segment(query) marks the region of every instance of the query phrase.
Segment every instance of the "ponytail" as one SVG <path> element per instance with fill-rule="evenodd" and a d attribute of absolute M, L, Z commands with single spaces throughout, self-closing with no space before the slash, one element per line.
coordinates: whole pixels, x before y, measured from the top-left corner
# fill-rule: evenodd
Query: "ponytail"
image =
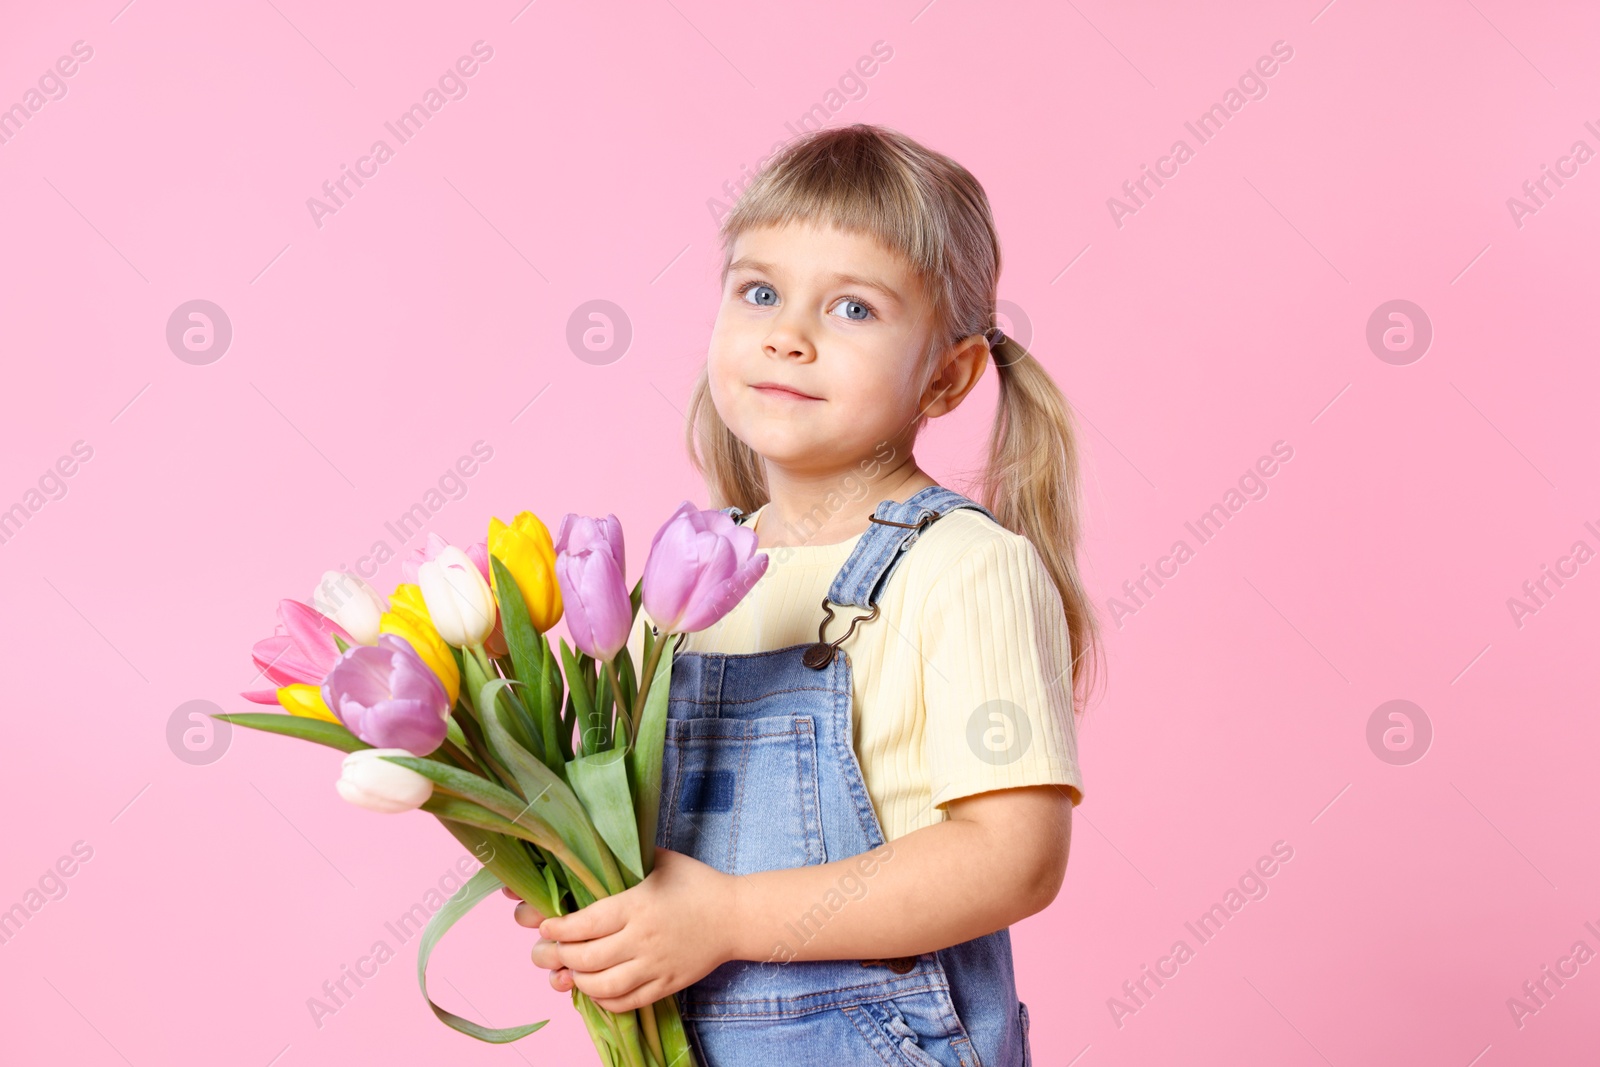
<path fill-rule="evenodd" d="M 1067 625 L 1073 658 L 1071 668 L 1075 712 L 1084 711 L 1096 680 L 1103 676 L 1101 635 L 1090 597 L 1084 588 L 1077 561 L 1083 536 L 1082 503 L 1079 491 L 1079 452 L 1070 405 L 1049 373 L 1015 338 L 1008 336 L 992 352 L 999 382 L 996 416 L 990 434 L 979 499 L 1005 528 L 1028 538 L 1038 552 L 1059 593 Z"/>

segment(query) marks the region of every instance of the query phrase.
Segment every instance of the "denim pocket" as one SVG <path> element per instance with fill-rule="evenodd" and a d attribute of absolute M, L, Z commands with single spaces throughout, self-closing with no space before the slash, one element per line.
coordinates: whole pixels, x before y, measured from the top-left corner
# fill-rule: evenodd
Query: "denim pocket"
<path fill-rule="evenodd" d="M 751 719 L 705 717 L 667 720 L 657 845 L 687 854 L 724 872 L 737 875 L 823 862 L 815 725 L 806 716 L 773 716 Z"/>
<path fill-rule="evenodd" d="M 841 1009 L 884 1062 L 904 1067 L 977 1067 L 977 1058 L 965 1028 L 959 1021 L 946 993 L 941 990 L 929 990 L 880 1001 L 870 1002 Z M 842 1049 L 834 1062 L 843 1063 L 869 1062 L 863 1056 L 849 1054 L 852 1050 Z"/>

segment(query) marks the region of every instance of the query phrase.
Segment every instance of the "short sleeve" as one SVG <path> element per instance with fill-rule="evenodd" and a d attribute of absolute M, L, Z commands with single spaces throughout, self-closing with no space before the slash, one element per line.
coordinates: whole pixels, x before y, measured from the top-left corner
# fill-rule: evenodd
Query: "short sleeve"
<path fill-rule="evenodd" d="M 922 684 L 931 793 L 935 805 L 987 791 L 1029 785 L 1058 784 L 1079 804 L 1084 796 L 1073 713 L 1070 640 L 1060 596 L 1037 550 L 1026 538 L 1014 534 L 987 538 L 965 549 L 935 581 L 923 606 L 921 620 Z"/>

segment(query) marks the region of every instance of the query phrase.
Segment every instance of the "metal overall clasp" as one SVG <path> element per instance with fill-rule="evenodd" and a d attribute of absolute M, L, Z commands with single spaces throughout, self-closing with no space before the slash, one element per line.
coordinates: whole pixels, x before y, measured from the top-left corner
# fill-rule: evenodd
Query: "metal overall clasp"
<path fill-rule="evenodd" d="M 817 642 L 807 647 L 802 655 L 802 662 L 811 669 L 821 670 L 831 665 L 838 647 L 849 638 L 858 624 L 875 619 L 879 613 L 879 604 L 872 604 L 870 613 L 855 617 L 843 635 L 831 642 L 825 639 L 827 625 L 835 616 L 826 595 L 821 602 L 825 615 L 820 625 Z M 915 523 L 905 523 L 871 516 L 869 521 L 915 530 L 900 546 L 901 552 L 909 547 L 916 539 L 922 529 L 940 517 L 942 513 L 928 509 Z"/>
<path fill-rule="evenodd" d="M 818 670 L 826 669 L 832 662 L 839 645 L 849 638 L 858 624 L 876 618 L 879 613 L 879 605 L 874 604 L 870 613 L 858 616 L 852 619 L 849 627 L 843 635 L 831 642 L 825 641 L 825 631 L 834 614 L 826 596 L 822 601 L 825 616 L 819 628 L 818 641 L 805 649 L 801 661 L 808 667 Z"/>
<path fill-rule="evenodd" d="M 899 551 L 905 551 L 915 542 L 922 529 L 943 516 L 941 512 L 926 509 L 915 523 L 905 523 L 879 518 L 875 516 L 870 517 L 869 521 L 876 522 L 881 524 L 913 529 L 913 534 L 906 538 L 899 547 Z"/>

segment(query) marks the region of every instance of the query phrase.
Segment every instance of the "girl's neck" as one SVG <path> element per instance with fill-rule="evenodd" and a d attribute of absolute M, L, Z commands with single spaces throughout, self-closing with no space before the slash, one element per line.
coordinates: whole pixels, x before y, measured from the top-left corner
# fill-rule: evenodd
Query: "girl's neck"
<path fill-rule="evenodd" d="M 771 499 L 760 511 L 754 528 L 758 538 L 757 550 L 802 544 L 820 546 L 842 543 L 865 532 L 878 505 L 884 499 L 903 501 L 922 489 L 939 484 L 917 467 L 914 458 L 908 456 L 904 462 L 867 480 L 866 491 L 830 511 L 830 502 L 849 473 L 833 479 L 808 480 L 799 483 L 774 474 L 769 467 L 768 483 Z"/>

